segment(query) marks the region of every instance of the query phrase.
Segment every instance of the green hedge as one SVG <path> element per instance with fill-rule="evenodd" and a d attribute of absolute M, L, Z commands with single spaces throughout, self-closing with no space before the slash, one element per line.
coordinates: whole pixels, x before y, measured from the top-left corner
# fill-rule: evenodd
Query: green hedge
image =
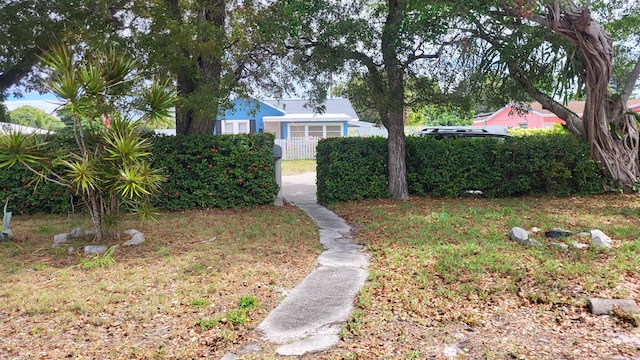
<path fill-rule="evenodd" d="M 452 197 L 466 196 L 472 191 L 480 191 L 486 196 L 514 196 L 548 194 L 562 196 L 573 194 L 594 194 L 603 192 L 603 178 L 595 163 L 590 159 L 588 144 L 574 136 L 565 134 L 553 134 L 522 137 L 513 137 L 502 140 L 494 138 L 473 139 L 459 138 L 439 140 L 429 137 L 408 137 L 406 143 L 407 175 L 410 194 Z M 318 169 L 318 201 L 324 204 L 340 201 L 357 200 L 369 197 L 373 198 L 388 197 L 386 138 L 331 138 L 319 142 L 317 155 Z"/>
<path fill-rule="evenodd" d="M 318 142 L 316 159 L 317 163 L 317 201 L 324 204 L 338 201 L 357 200 L 372 198 L 388 197 L 387 160 L 387 144 L 386 139 L 379 137 L 366 138 L 351 137 L 347 138 L 336 138 L 324 139 Z"/>
<path fill-rule="evenodd" d="M 500 186 L 498 188 L 498 195 L 507 196 L 546 194 L 561 196 L 568 196 L 572 194 L 595 194 L 604 192 L 604 177 L 591 157 L 588 143 L 571 134 L 552 134 L 509 138 L 499 148 L 497 160 L 501 166 L 502 173 Z"/>
<path fill-rule="evenodd" d="M 79 208 L 80 199 L 73 197 L 66 187 L 53 183 L 45 181 L 36 182 L 37 178 L 33 173 L 26 169 L 15 167 L 10 169 L 0 169 L 0 194 L 3 207 L 5 199 L 9 199 L 8 210 L 14 214 L 32 214 L 40 212 L 48 213 L 61 214 L 69 213 Z"/>
<path fill-rule="evenodd" d="M 486 194 L 493 195 L 496 191 L 495 186 L 500 180 L 500 170 L 496 157 L 501 140 L 494 138 L 470 139 L 456 138 L 437 140 L 431 137 L 408 137 L 407 142 L 407 170 L 409 190 L 411 194 L 422 195 L 431 194 L 435 196 L 456 197 L 460 196 L 471 190 L 481 191 Z"/>
<path fill-rule="evenodd" d="M 164 169 L 168 180 L 162 185 L 162 194 L 156 201 L 156 207 L 163 210 L 174 210 L 243 207 L 272 203 L 278 191 L 275 175 L 273 151 L 274 134 L 250 134 L 248 135 L 203 135 L 181 136 L 159 136 L 154 138 L 153 158 L 154 166 Z"/>
<path fill-rule="evenodd" d="M 162 186 L 162 191 L 155 201 L 155 206 L 160 210 L 180 210 L 213 208 L 250 207 L 255 205 L 272 203 L 278 191 L 275 175 L 273 151 L 274 138 L 273 134 L 252 134 L 244 135 L 153 136 L 153 147 L 152 152 L 154 165 L 163 169 L 167 180 Z M 80 200 L 72 196 L 65 187 L 44 181 L 36 186 L 34 182 L 34 175 L 26 169 L 16 167 L 0 170 L 0 196 L 9 199 L 9 210 L 15 214 L 52 213 L 68 213 L 74 210 L 78 211 L 82 208 Z M 60 146 L 69 146 L 62 143 L 69 139 L 60 140 Z"/>

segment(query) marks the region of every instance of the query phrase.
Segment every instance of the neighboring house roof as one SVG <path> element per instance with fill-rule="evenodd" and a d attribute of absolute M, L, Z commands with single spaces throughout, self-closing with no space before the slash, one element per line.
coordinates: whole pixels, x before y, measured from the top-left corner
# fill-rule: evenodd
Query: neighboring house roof
<path fill-rule="evenodd" d="M 500 125 L 504 125 L 513 127 L 518 125 L 521 122 L 527 122 L 534 127 L 549 126 L 555 123 L 565 124 L 565 122 L 550 111 L 543 108 L 541 104 L 536 102 L 519 105 L 513 103 L 509 104 L 488 116 L 476 117 L 473 122 L 473 126 Z M 585 105 L 585 101 L 571 101 L 566 106 L 569 110 L 582 117 Z M 640 111 L 640 99 L 633 99 L 628 102 L 629 108 L 634 111 Z"/>
<path fill-rule="evenodd" d="M 270 122 L 325 122 L 336 121 L 343 122 L 351 120 L 351 117 L 345 114 L 336 114 L 332 113 L 328 114 L 306 114 L 293 113 L 282 116 L 265 116 L 263 120 Z"/>
<path fill-rule="evenodd" d="M 285 114 L 285 112 L 266 102 L 253 99 L 238 98 L 231 100 L 231 108 L 224 110 L 218 119 L 221 120 L 226 119 L 230 120 L 235 119 L 246 119 L 247 117 L 268 116 L 280 116 Z"/>
<path fill-rule="evenodd" d="M 5 134 L 12 132 L 17 132 L 26 134 L 30 134 L 34 133 L 39 134 L 51 134 L 52 132 L 47 130 L 36 128 L 26 126 L 17 124 L 10 123 L 0 122 L 0 133 Z"/>
<path fill-rule="evenodd" d="M 580 117 L 582 117 L 584 110 L 585 105 L 585 101 L 571 101 L 565 106 L 570 110 L 576 114 Z M 536 102 L 529 104 L 531 110 L 545 115 L 549 115 L 556 116 L 552 112 L 548 110 L 543 108 L 539 102 Z M 627 106 L 631 109 L 635 111 L 640 110 L 640 99 L 632 99 L 628 101 Z"/>
<path fill-rule="evenodd" d="M 355 127 L 374 128 L 382 128 L 384 127 L 380 124 L 379 124 L 357 120 L 350 120 L 348 124 L 350 128 L 351 127 Z"/>
<path fill-rule="evenodd" d="M 319 114 L 309 102 L 308 100 L 300 99 L 285 99 L 281 100 L 265 100 L 264 102 L 284 111 L 286 115 L 301 114 Z M 335 99 L 328 99 L 320 105 L 324 106 L 324 111 L 322 115 L 335 114 L 345 115 L 350 118 L 346 120 L 358 120 L 358 116 L 352 106 L 348 99 L 337 98 Z"/>

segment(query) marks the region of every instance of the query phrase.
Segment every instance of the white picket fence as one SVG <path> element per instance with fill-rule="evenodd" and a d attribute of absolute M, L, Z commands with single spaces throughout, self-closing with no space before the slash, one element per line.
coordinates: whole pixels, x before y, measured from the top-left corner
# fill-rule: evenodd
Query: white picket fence
<path fill-rule="evenodd" d="M 303 138 L 275 139 L 275 144 L 281 146 L 282 150 L 283 160 L 313 160 L 316 156 L 316 148 L 320 138 L 316 137 Z"/>

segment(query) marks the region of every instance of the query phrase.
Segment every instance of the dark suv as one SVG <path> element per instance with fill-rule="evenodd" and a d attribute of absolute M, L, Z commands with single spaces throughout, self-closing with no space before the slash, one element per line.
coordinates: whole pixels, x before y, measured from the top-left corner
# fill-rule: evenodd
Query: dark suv
<path fill-rule="evenodd" d="M 488 137 L 501 138 L 510 137 L 508 133 L 491 131 L 484 128 L 472 127 L 429 127 L 414 133 L 413 135 L 422 137 L 425 136 L 432 136 L 437 139 L 454 138 L 464 137 L 467 138 L 479 138 Z"/>

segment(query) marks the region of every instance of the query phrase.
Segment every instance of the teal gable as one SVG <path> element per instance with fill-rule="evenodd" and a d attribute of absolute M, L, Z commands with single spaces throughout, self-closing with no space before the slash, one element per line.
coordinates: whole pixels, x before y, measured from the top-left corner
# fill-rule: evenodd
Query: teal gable
<path fill-rule="evenodd" d="M 223 110 L 216 121 L 214 132 L 216 134 L 264 133 L 265 132 L 264 117 L 281 116 L 285 114 L 283 111 L 269 104 L 250 98 L 241 98 L 232 100 L 230 108 Z"/>

